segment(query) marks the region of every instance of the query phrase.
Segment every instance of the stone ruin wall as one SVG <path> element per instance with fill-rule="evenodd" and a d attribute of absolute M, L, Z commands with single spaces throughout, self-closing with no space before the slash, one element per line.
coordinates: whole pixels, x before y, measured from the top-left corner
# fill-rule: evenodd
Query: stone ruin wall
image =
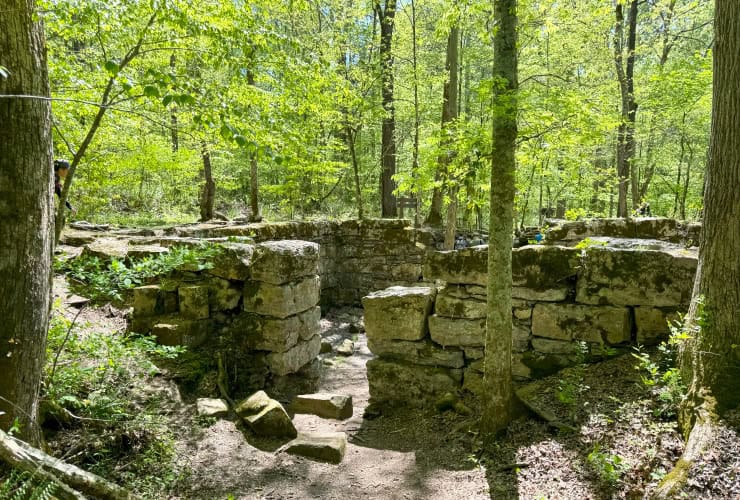
<path fill-rule="evenodd" d="M 656 344 L 669 333 L 668 323 L 688 308 L 697 264 L 696 251 L 668 245 L 659 249 L 646 249 L 642 246 L 623 248 L 597 245 L 582 249 L 560 246 L 535 245 L 514 249 L 512 256 L 513 286 L 513 310 L 512 367 L 514 378 L 521 381 L 551 374 L 564 367 L 628 351 L 632 346 Z M 384 290 L 364 297 L 365 321 L 369 348 L 377 357 L 367 363 L 371 398 L 381 404 L 421 406 L 448 392 L 467 391 L 480 394 L 482 383 L 486 313 L 487 247 L 481 246 L 458 251 L 429 253 L 423 277 L 436 285 L 416 289 L 401 287 Z"/>

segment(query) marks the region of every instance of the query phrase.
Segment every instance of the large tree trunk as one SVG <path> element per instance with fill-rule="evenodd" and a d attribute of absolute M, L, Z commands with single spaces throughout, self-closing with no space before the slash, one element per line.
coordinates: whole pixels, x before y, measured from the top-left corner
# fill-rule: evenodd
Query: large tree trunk
<path fill-rule="evenodd" d="M 38 398 L 44 361 L 50 305 L 51 265 L 53 230 L 51 112 L 49 100 L 11 97 L 0 100 L 0 222 L 0 305 L 0 429 L 8 429 L 17 418 L 23 438 L 38 445 L 42 438 L 38 422 Z M 3 5 L 4 12 L 0 17 L 0 55 L 10 75 L 6 78 L 0 76 L 0 95 L 21 95 L 48 98 L 50 94 L 42 24 L 35 20 L 35 2 L 31 0 L 7 0 Z"/>
<path fill-rule="evenodd" d="M 396 0 L 386 0 L 385 5 L 382 9 L 379 1 L 375 1 L 375 9 L 381 26 L 380 47 L 381 78 L 382 84 L 382 101 L 385 114 L 382 123 L 381 168 L 380 184 L 382 217 L 397 217 L 397 206 L 396 199 L 393 193 L 396 187 L 393 178 L 396 172 L 395 116 L 392 44 L 396 7 Z"/>
<path fill-rule="evenodd" d="M 257 152 L 255 151 L 251 153 L 250 166 L 250 209 L 249 220 L 252 222 L 259 222 L 263 219 L 260 212 L 259 201 L 258 166 L 257 156 Z M 247 73 L 248 84 L 252 86 L 256 86 L 253 70 L 249 69 Z"/>
<path fill-rule="evenodd" d="M 207 145 L 204 140 L 202 144 L 202 154 L 204 181 L 205 181 L 201 192 L 200 203 L 200 209 L 201 221 L 207 221 L 213 219 L 214 215 L 215 183 L 213 179 L 210 153 Z"/>
<path fill-rule="evenodd" d="M 614 40 L 615 62 L 621 98 L 621 122 L 618 129 L 617 156 L 617 173 L 619 185 L 618 217 L 626 217 L 628 214 L 627 201 L 628 185 L 631 181 L 633 199 L 632 204 L 634 209 L 640 205 L 638 178 L 632 170 L 635 154 L 635 123 L 637 108 L 634 96 L 634 69 L 636 38 L 636 25 L 638 6 L 638 0 L 632 0 L 629 4 L 627 24 L 627 51 L 626 68 L 624 61 L 624 19 L 622 3 L 617 2 L 615 9 L 616 19 Z"/>
<path fill-rule="evenodd" d="M 717 0 L 715 14 L 714 81 L 709 163 L 706 174 L 705 211 L 697 272 L 692 299 L 685 327 L 690 337 L 683 345 L 680 360 L 681 373 L 688 386 L 688 396 L 680 414 L 680 421 L 685 435 L 690 428 L 687 447 L 681 461 L 661 485 L 660 492 L 667 499 L 685 483 L 691 464 L 712 441 L 712 428 L 724 411 L 737 407 L 740 402 L 740 288 L 740 192 L 740 139 L 736 133 L 740 128 L 740 66 L 736 57 L 740 50 L 740 3 L 735 0 Z"/>
<path fill-rule="evenodd" d="M 491 181 L 490 224 L 488 254 L 487 322 L 484 375 L 483 413 L 481 419 L 481 431 L 489 437 L 506 428 L 511 420 L 513 391 L 511 374 L 512 318 L 511 300 L 512 286 L 511 256 L 516 164 L 515 158 L 517 129 L 517 106 L 516 93 L 518 80 L 517 63 L 517 0 L 494 0 L 494 20 L 498 30 L 494 38 L 494 79 L 501 80 L 501 85 L 496 85 L 495 103 L 493 117 L 493 155 Z"/>

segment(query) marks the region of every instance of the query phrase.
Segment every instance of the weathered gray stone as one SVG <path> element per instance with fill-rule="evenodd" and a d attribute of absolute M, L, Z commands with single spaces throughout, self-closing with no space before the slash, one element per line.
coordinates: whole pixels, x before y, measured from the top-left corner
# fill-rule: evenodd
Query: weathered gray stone
<path fill-rule="evenodd" d="M 157 317 L 152 320 L 151 332 L 159 344 L 172 346 L 181 345 L 192 347 L 197 347 L 203 344 L 212 334 L 213 324 L 210 319 L 196 320 L 192 320 L 184 319 L 178 316 L 167 316 Z M 146 333 L 146 329 L 136 330 L 139 333 Z"/>
<path fill-rule="evenodd" d="M 573 287 L 572 282 L 576 275 L 580 264 L 580 250 L 558 246 L 531 245 L 515 249 L 512 253 L 512 275 L 513 283 L 512 296 L 519 299 L 549 301 L 560 301 L 564 300 Z"/>
<path fill-rule="evenodd" d="M 485 302 L 487 298 L 487 290 L 485 286 L 475 285 L 467 284 L 469 285 L 461 284 L 448 284 L 444 286 L 444 293 L 448 296 L 463 299 L 472 299 Z"/>
<path fill-rule="evenodd" d="M 668 250 L 656 251 L 629 249 L 617 249 L 605 247 L 591 247 L 586 250 L 582 267 L 577 282 L 576 302 L 589 304 L 635 305 L 661 307 L 679 307 L 688 305 L 691 297 L 697 262 L 696 252 L 687 250 L 672 251 Z"/>
<path fill-rule="evenodd" d="M 220 418 L 228 415 L 228 405 L 226 401 L 222 399 L 204 398 L 198 398 L 196 401 L 196 410 L 198 416 L 213 417 Z"/>
<path fill-rule="evenodd" d="M 127 248 L 127 254 L 128 258 L 135 258 L 139 259 L 145 257 L 149 257 L 161 255 L 169 252 L 169 249 L 165 247 L 157 245 L 129 245 Z"/>
<path fill-rule="evenodd" d="M 272 437 L 283 437 L 296 438 L 297 432 L 292 421 L 280 403 L 272 399 L 263 391 L 259 391 L 237 405 L 236 412 L 251 428 L 257 435 Z"/>
<path fill-rule="evenodd" d="M 161 290 L 159 285 L 149 285 L 145 286 L 137 287 L 133 289 L 133 313 L 135 316 L 142 317 L 154 316 L 163 312 L 160 305 L 159 300 Z"/>
<path fill-rule="evenodd" d="M 319 245 L 312 242 L 292 240 L 282 240 L 258 244 L 254 254 L 251 271 L 251 279 L 278 285 L 298 280 L 303 277 L 316 275 L 319 271 Z"/>
<path fill-rule="evenodd" d="M 432 308 L 436 289 L 428 287 L 410 287 L 394 286 L 383 290 L 374 292 L 362 298 L 362 302 L 365 312 L 365 326 L 368 339 L 382 340 L 380 339 L 418 340 L 424 338 L 427 333 L 427 317 Z"/>
<path fill-rule="evenodd" d="M 532 346 L 535 351 L 545 354 L 574 354 L 577 350 L 577 345 L 572 341 L 555 340 L 537 337 L 532 337 Z"/>
<path fill-rule="evenodd" d="M 406 341 L 379 339 L 368 339 L 368 346 L 369 350 L 379 357 L 387 359 L 394 359 L 420 365 L 449 367 L 450 368 L 461 368 L 464 364 L 464 359 L 463 352 L 455 348 L 445 349 L 428 340 L 414 341 Z"/>
<path fill-rule="evenodd" d="M 532 371 L 523 361 L 524 354 L 520 354 L 514 353 L 512 356 L 512 374 L 513 378 L 517 380 L 521 380 L 530 379 L 532 375 Z"/>
<path fill-rule="evenodd" d="M 471 368 L 467 368 L 464 372 L 462 388 L 467 391 L 479 397 L 483 395 L 485 391 L 485 387 L 483 379 L 483 374 L 480 372 Z"/>
<path fill-rule="evenodd" d="M 99 234 L 87 231 L 81 231 L 65 228 L 60 238 L 60 244 L 67 245 L 74 247 L 81 247 L 95 241 L 99 236 Z"/>
<path fill-rule="evenodd" d="M 238 307 L 240 301 L 242 296 L 242 287 L 235 286 L 231 281 L 216 277 L 208 279 L 209 299 L 209 306 L 212 311 L 225 311 L 232 310 Z"/>
<path fill-rule="evenodd" d="M 181 286 L 178 288 L 179 306 L 180 314 L 187 319 L 204 319 L 209 317 L 209 305 L 208 288 L 204 286 Z"/>
<path fill-rule="evenodd" d="M 534 308 L 532 324 L 532 332 L 535 336 L 558 340 L 579 340 L 595 343 L 606 342 L 610 344 L 617 344 L 630 341 L 631 335 L 631 326 L 628 308 L 608 306 L 595 307 L 576 304 L 555 304 L 537 303 Z"/>
<path fill-rule="evenodd" d="M 367 362 L 367 374 L 372 402 L 393 406 L 396 405 L 412 407 L 421 407 L 433 404 L 436 399 L 448 392 L 455 392 L 461 388 L 461 374 L 458 370 L 407 364 L 379 359 L 373 359 Z"/>
<path fill-rule="evenodd" d="M 267 363 L 272 373 L 279 376 L 297 372 L 302 367 L 312 361 L 319 354 L 321 346 L 321 338 L 318 334 L 306 341 L 300 341 L 294 346 L 284 352 L 275 352 L 271 353 L 266 356 Z"/>
<path fill-rule="evenodd" d="M 672 326 L 680 317 L 678 313 L 674 311 L 669 311 L 648 307 L 637 307 L 634 309 L 637 334 L 637 343 L 641 345 L 655 345 L 668 338 L 670 333 L 670 329 L 669 322 Z"/>
<path fill-rule="evenodd" d="M 530 334 L 530 330 L 528 326 L 519 324 L 515 322 L 512 329 L 512 350 L 515 352 L 522 352 L 526 351 L 529 347 Z"/>
<path fill-rule="evenodd" d="M 106 262 L 115 259 L 122 260 L 126 258 L 128 254 L 128 242 L 124 240 L 113 239 L 109 238 L 102 238 L 86 245 L 85 245 L 82 256 L 96 257 L 101 260 Z"/>
<path fill-rule="evenodd" d="M 484 346 L 485 342 L 486 322 L 485 318 L 476 320 L 464 319 L 453 319 L 434 315 L 429 317 L 429 327 L 432 340 L 443 346 L 458 346 L 469 347 Z"/>
<path fill-rule="evenodd" d="M 550 354 L 546 354 L 534 351 L 529 351 L 521 354 L 521 358 L 517 362 L 517 369 L 520 374 L 530 372 L 528 378 L 542 378 L 557 372 L 563 368 L 582 362 L 576 355 Z M 512 365 L 512 373 L 514 373 L 514 365 Z M 516 359 L 512 356 L 512 362 Z"/>
<path fill-rule="evenodd" d="M 486 317 L 486 309 L 487 305 L 485 299 L 461 298 L 446 293 L 447 286 L 439 290 L 435 303 L 435 313 L 438 315 L 453 318 L 478 319 Z"/>
<path fill-rule="evenodd" d="M 244 311 L 283 318 L 302 312 L 314 307 L 319 303 L 320 285 L 320 280 L 318 276 L 310 276 L 299 281 L 281 285 L 276 285 L 268 283 L 255 281 L 249 281 L 245 283 L 244 292 Z"/>
<path fill-rule="evenodd" d="M 250 275 L 250 269 L 254 252 L 254 245 L 228 242 L 221 244 L 222 250 L 213 260 L 213 267 L 207 271 L 211 275 L 231 280 L 246 281 Z"/>
<path fill-rule="evenodd" d="M 347 443 L 346 434 L 343 432 L 301 432 L 296 439 L 292 440 L 283 447 L 282 451 L 290 454 L 337 464 L 341 462 L 345 454 Z"/>
<path fill-rule="evenodd" d="M 484 348 L 473 348 L 466 347 L 464 350 L 466 360 L 472 360 L 483 359 L 485 352 Z"/>
<path fill-rule="evenodd" d="M 351 417 L 353 413 L 352 397 L 347 395 L 343 395 L 323 393 L 298 395 L 291 404 L 290 409 L 295 413 L 316 415 L 325 418 L 343 420 Z"/>
<path fill-rule="evenodd" d="M 531 319 L 532 313 L 532 306 L 516 307 L 516 305 L 513 309 L 513 314 L 516 319 L 522 320 L 526 320 Z"/>
<path fill-rule="evenodd" d="M 424 278 L 428 280 L 441 280 L 448 283 L 471 284 L 486 286 L 487 282 L 487 260 L 488 250 L 487 246 L 479 246 L 461 250 L 434 252 L 428 254 L 424 270 Z"/>
<path fill-rule="evenodd" d="M 354 354 L 354 350 L 355 346 L 353 341 L 349 339 L 344 339 L 342 343 L 337 347 L 336 351 L 338 355 L 347 356 L 351 356 Z"/>
<path fill-rule="evenodd" d="M 320 331 L 320 318 L 321 312 L 320 307 L 316 306 L 301 313 L 282 319 L 250 313 L 242 313 L 236 318 L 230 329 L 237 335 L 244 336 L 248 348 L 278 352 L 284 352 L 297 344 L 300 339 L 306 340 L 310 339 Z"/>

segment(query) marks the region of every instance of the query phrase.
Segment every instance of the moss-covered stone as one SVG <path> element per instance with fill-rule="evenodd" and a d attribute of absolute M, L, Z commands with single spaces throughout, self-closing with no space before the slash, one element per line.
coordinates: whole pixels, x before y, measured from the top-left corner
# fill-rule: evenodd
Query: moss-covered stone
<path fill-rule="evenodd" d="M 362 302 L 365 312 L 364 322 L 368 339 L 379 340 L 419 340 L 427 336 L 427 318 L 432 308 L 436 290 L 430 287 L 410 287 L 394 286 L 383 290 L 374 292 L 362 298 Z"/>
<path fill-rule="evenodd" d="M 429 327 L 432 340 L 437 343 L 443 346 L 480 347 L 485 345 L 486 322 L 485 318 L 472 320 L 468 319 L 454 319 L 434 315 L 429 317 Z"/>
<path fill-rule="evenodd" d="M 670 333 L 670 325 L 675 323 L 680 317 L 676 311 L 649 307 L 635 307 L 634 310 L 637 335 L 637 343 L 641 345 L 656 345 L 662 341 L 667 339 Z"/>
<path fill-rule="evenodd" d="M 278 318 L 251 313 L 243 313 L 234 318 L 228 329 L 233 335 L 236 343 L 246 348 L 276 352 L 284 352 L 297 344 L 300 339 L 307 340 L 320 332 L 320 319 L 321 313 L 320 308 L 316 306 L 298 314 L 284 318 Z"/>
<path fill-rule="evenodd" d="M 486 317 L 487 309 L 487 304 L 484 297 L 483 300 L 476 298 L 460 298 L 447 292 L 448 287 L 443 287 L 438 292 L 435 304 L 435 313 L 438 315 L 453 318 L 478 319 Z"/>
<path fill-rule="evenodd" d="M 251 279 L 278 285 L 297 280 L 304 277 L 319 274 L 319 245 L 306 241 L 284 240 L 282 241 L 272 241 L 258 244 L 254 254 L 251 272 Z"/>
<path fill-rule="evenodd" d="M 439 280 L 454 284 L 472 284 L 484 286 L 487 284 L 487 262 L 488 250 L 486 245 L 462 250 L 451 251 L 431 252 L 427 255 L 427 259 L 424 270 L 424 278 L 428 280 Z"/>
<path fill-rule="evenodd" d="M 432 406 L 438 397 L 449 392 L 457 392 L 461 387 L 462 377 L 461 371 L 456 373 L 449 369 L 406 364 L 378 359 L 374 359 L 367 362 L 367 372 L 371 401 L 380 405 L 418 407 Z"/>
<path fill-rule="evenodd" d="M 319 303 L 320 287 L 320 280 L 318 276 L 311 276 L 295 282 L 279 285 L 256 281 L 249 281 L 245 283 L 244 292 L 244 310 L 264 315 L 284 318 L 312 308 Z"/>
<path fill-rule="evenodd" d="M 375 355 L 388 360 L 394 359 L 414 364 L 429 366 L 439 366 L 453 368 L 461 368 L 464 364 L 464 356 L 461 350 L 453 348 L 445 349 L 427 339 L 415 342 L 395 340 L 373 339 L 368 339 L 368 347 Z"/>
<path fill-rule="evenodd" d="M 178 289 L 179 307 L 180 315 L 184 318 L 196 320 L 199 319 L 204 319 L 209 317 L 209 289 L 205 286 L 180 286 Z"/>
<path fill-rule="evenodd" d="M 213 267 L 207 271 L 209 274 L 229 280 L 244 281 L 249 279 L 254 251 L 254 245 L 228 242 L 221 244 L 221 250 L 214 258 L 212 262 Z"/>
<path fill-rule="evenodd" d="M 297 436 L 297 432 L 290 418 L 280 403 L 272 399 L 263 391 L 259 391 L 247 399 L 238 404 L 235 409 L 236 413 L 247 423 L 256 434 L 268 437 L 285 437 L 294 438 Z"/>
<path fill-rule="evenodd" d="M 534 308 L 532 324 L 532 332 L 535 336 L 549 339 L 570 341 L 577 340 L 595 343 L 606 342 L 610 344 L 617 344 L 630 341 L 631 337 L 631 323 L 629 309 L 624 307 L 603 306 L 599 307 L 574 304 L 559 304 L 537 303 Z"/>
<path fill-rule="evenodd" d="M 573 279 L 577 274 L 580 263 L 580 251 L 573 248 L 556 246 L 530 245 L 513 250 L 512 255 L 512 296 L 520 299 L 550 301 L 563 301 L 573 289 Z"/>
<path fill-rule="evenodd" d="M 283 352 L 274 352 L 267 355 L 266 360 L 267 364 L 274 375 L 281 376 L 296 372 L 309 363 L 319 354 L 321 346 L 321 338 L 318 334 L 305 341 L 300 341 L 294 346 Z"/>

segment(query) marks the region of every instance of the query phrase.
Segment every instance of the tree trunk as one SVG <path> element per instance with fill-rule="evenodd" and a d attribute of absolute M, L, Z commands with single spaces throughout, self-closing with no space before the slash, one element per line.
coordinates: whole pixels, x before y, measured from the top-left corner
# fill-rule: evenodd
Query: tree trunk
<path fill-rule="evenodd" d="M 22 438 L 34 444 L 39 444 L 42 438 L 38 422 L 38 398 L 44 361 L 50 308 L 51 264 L 53 240 L 52 147 L 50 101 L 31 98 L 0 98 L 0 231 L 0 314 L 2 325 L 0 333 L 0 429 L 9 429 L 18 418 Z M 35 2 L 31 0 L 7 0 L 3 5 L 4 12 L 0 17 L 0 53 L 9 73 L 7 78 L 0 76 L 0 94 L 50 97 L 42 23 L 35 20 Z"/>
<path fill-rule="evenodd" d="M 175 105 L 172 105 L 170 109 L 170 122 L 171 144 L 172 149 L 173 153 L 177 152 L 179 148 L 178 120 L 177 115 L 177 109 Z M 176 57 L 173 52 L 170 57 L 170 67 L 174 74 L 176 62 Z"/>
<path fill-rule="evenodd" d="M 490 223 L 488 253 L 487 322 L 484 367 L 484 378 L 483 411 L 481 418 L 481 431 L 489 437 L 506 428 L 511 420 L 513 391 L 511 373 L 512 329 L 512 311 L 511 307 L 512 277 L 511 265 L 513 212 L 516 166 L 515 158 L 517 129 L 517 106 L 516 93 L 518 80 L 517 71 L 517 0 L 493 0 L 495 26 L 499 27 L 494 38 L 494 78 L 501 81 L 501 85 L 496 85 L 495 102 L 493 117 L 493 155 L 491 181 Z"/>
<path fill-rule="evenodd" d="M 394 97 L 394 85 L 392 43 L 396 6 L 396 0 L 386 0 L 385 5 L 382 9 L 379 1 L 375 1 L 375 9 L 379 19 L 381 31 L 379 56 L 381 65 L 382 83 L 382 102 L 385 113 L 382 123 L 381 168 L 380 184 L 382 217 L 397 217 L 397 206 L 396 199 L 393 193 L 396 187 L 393 178 L 396 172 L 395 116 Z"/>
<path fill-rule="evenodd" d="M 357 205 L 359 219 L 364 219 L 364 211 L 359 172 L 359 164 L 355 147 L 356 135 L 356 131 L 352 130 L 348 125 L 346 128 L 346 139 L 350 154 L 353 168 L 354 180 L 355 194 Z"/>
<path fill-rule="evenodd" d="M 417 207 L 415 217 L 415 225 L 418 224 L 419 189 L 417 185 L 419 172 L 419 154 L 420 132 L 420 111 L 418 89 L 418 53 L 416 27 L 416 12 L 414 0 L 411 0 L 410 4 L 411 8 L 412 50 L 413 83 L 414 103 L 414 133 L 412 159 L 412 175 L 414 190 L 414 196 L 417 202 Z"/>
<path fill-rule="evenodd" d="M 203 140 L 202 145 L 202 153 L 204 181 L 205 181 L 201 192 L 200 203 L 200 211 L 201 221 L 207 221 L 213 219 L 214 213 L 215 183 L 212 176 L 212 170 L 210 154 L 207 144 Z"/>
<path fill-rule="evenodd" d="M 635 209 L 640 205 L 638 178 L 632 170 L 635 154 L 635 139 L 634 135 L 637 106 L 634 97 L 634 68 L 636 37 L 636 25 L 638 6 L 638 0 L 632 0 L 629 4 L 629 9 L 627 23 L 627 59 L 625 68 L 624 55 L 624 25 L 623 4 L 618 2 L 615 9 L 616 19 L 614 40 L 615 62 L 621 98 L 621 122 L 618 129 L 617 156 L 617 171 L 619 191 L 619 196 L 617 216 L 624 217 L 628 216 L 627 200 L 628 184 L 631 183 L 633 199 L 631 208 Z"/>
<path fill-rule="evenodd" d="M 259 201 L 258 166 L 257 156 L 257 151 L 251 153 L 250 166 L 250 207 L 249 222 L 259 222 L 263 219 L 260 212 Z M 247 76 L 248 84 L 252 86 L 256 86 L 253 73 L 250 68 L 247 72 Z"/>
<path fill-rule="evenodd" d="M 440 144 L 441 153 L 438 159 L 438 167 L 435 173 L 435 186 L 433 191 L 430 212 L 426 220 L 427 224 L 434 226 L 442 225 L 442 205 L 444 193 L 444 183 L 450 181 L 449 174 L 449 166 L 454 153 L 451 149 L 451 144 L 449 124 L 458 117 L 458 82 L 459 30 L 458 25 L 453 25 L 449 32 L 446 56 L 446 78 L 443 91 Z M 452 249 L 447 244 L 447 239 L 445 239 L 445 249 Z M 451 195 L 451 203 L 457 203 L 453 200 Z"/>
<path fill-rule="evenodd" d="M 680 362 L 681 374 L 689 389 L 686 401 L 680 411 L 680 421 L 685 436 L 689 428 L 687 448 L 674 471 L 667 476 L 659 490 L 663 497 L 668 498 L 685 483 L 691 463 L 712 443 L 712 428 L 723 413 L 738 406 L 740 402 L 740 317 L 740 257 L 737 250 L 740 246 L 740 172 L 740 141 L 736 133 L 740 128 L 740 66 L 736 60 L 740 49 L 740 3 L 735 0 L 717 0 L 715 12 L 714 81 L 709 162 L 705 180 L 706 185 L 701 244 L 692 300 L 684 329 L 691 337 L 681 345 Z"/>

